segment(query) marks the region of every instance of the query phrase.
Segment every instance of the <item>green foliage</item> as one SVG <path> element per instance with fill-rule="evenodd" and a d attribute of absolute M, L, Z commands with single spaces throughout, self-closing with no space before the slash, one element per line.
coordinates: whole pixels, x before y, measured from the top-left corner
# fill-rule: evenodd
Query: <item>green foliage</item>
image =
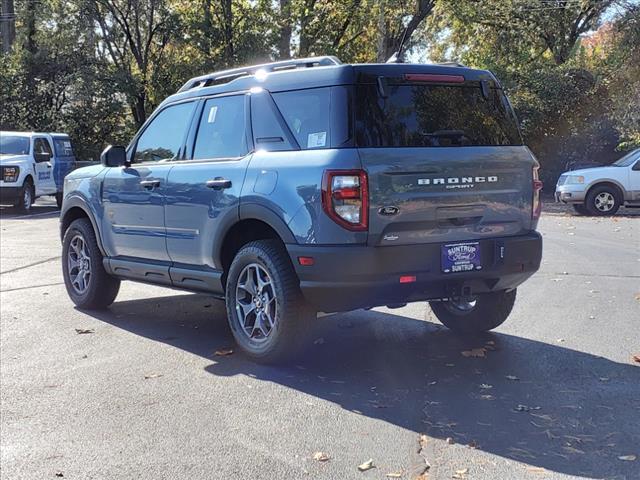
<path fill-rule="evenodd" d="M 526 142 L 537 153 L 549 181 L 571 160 L 609 160 L 616 156 L 615 150 L 640 146 L 640 8 L 637 1 L 616 0 L 617 11 L 607 27 L 592 35 L 613 0 L 451 0 L 58 0 L 16 0 L 16 40 L 11 53 L 0 56 L 0 129 L 67 131 L 74 138 L 80 158 L 95 158 L 106 143 L 125 144 L 156 106 L 189 78 L 210 71 L 293 56 L 335 55 L 347 62 L 385 61 L 397 48 L 405 27 L 415 31 L 408 47 L 414 52 L 408 58 L 426 57 L 433 61 L 452 60 L 494 71 L 503 84 L 521 120 Z"/>

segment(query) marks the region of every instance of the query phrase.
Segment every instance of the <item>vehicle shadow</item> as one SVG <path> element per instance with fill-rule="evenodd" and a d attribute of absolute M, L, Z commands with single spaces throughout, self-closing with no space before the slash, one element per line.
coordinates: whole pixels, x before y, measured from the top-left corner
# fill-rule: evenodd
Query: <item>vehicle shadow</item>
<path fill-rule="evenodd" d="M 223 303 L 202 295 L 180 295 L 162 298 L 117 302 L 107 311 L 91 314 L 97 319 L 141 336 L 176 347 L 211 360 L 207 372 L 220 377 L 244 375 L 281 385 L 337 404 L 347 410 L 437 438 L 452 438 L 455 442 L 552 471 L 593 478 L 640 478 L 639 461 L 622 461 L 617 457 L 640 453 L 640 368 L 563 347 L 500 333 L 488 334 L 479 339 L 461 338 L 434 323 L 376 311 L 358 311 L 319 319 L 306 354 L 292 366 L 278 367 L 257 365 L 238 354 L 216 357 L 214 351 L 233 346 Z"/>
<path fill-rule="evenodd" d="M 30 213 L 26 214 L 14 207 L 2 205 L 0 207 L 0 218 L 7 219 L 32 219 L 34 220 L 44 218 L 51 218 L 60 212 L 56 205 L 54 200 L 53 204 L 46 202 L 42 202 L 38 201 L 38 203 L 34 204 Z"/>

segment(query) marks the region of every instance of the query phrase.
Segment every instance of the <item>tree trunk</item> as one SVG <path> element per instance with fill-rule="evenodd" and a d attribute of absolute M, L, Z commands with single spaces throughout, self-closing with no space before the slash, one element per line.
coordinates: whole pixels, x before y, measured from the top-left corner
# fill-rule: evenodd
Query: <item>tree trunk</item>
<path fill-rule="evenodd" d="M 377 45 L 377 62 L 382 63 L 389 59 L 385 57 L 386 53 L 385 45 L 386 33 L 385 10 L 386 4 L 385 0 L 380 0 L 379 5 L 378 23 L 377 30 L 377 38 L 378 36 Z"/>
<path fill-rule="evenodd" d="M 2 0 L 1 8 L 2 20 L 0 24 L 2 33 L 2 50 L 4 54 L 10 53 L 15 39 L 15 13 L 13 0 Z"/>
<path fill-rule="evenodd" d="M 233 39 L 233 21 L 232 0 L 222 0 L 223 16 L 223 23 L 225 45 L 224 46 L 226 64 L 233 65 L 234 61 L 235 53 Z"/>
<path fill-rule="evenodd" d="M 291 55 L 291 36 L 292 36 L 290 0 L 280 0 L 280 21 L 279 36 L 277 43 L 278 55 L 279 59 L 289 59 Z"/>

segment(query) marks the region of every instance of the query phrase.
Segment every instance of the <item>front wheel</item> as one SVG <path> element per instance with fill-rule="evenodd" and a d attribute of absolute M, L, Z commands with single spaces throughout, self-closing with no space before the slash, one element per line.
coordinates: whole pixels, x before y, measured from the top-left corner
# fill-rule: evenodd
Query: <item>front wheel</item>
<path fill-rule="evenodd" d="M 467 334 L 476 334 L 491 330 L 502 324 L 510 314 L 516 298 L 516 289 L 509 291 L 502 291 L 483 294 L 468 298 L 455 298 L 444 301 L 434 301 L 430 302 L 431 309 L 439 320 L 448 328 L 458 333 Z"/>
<path fill-rule="evenodd" d="M 585 202 L 586 209 L 594 216 L 603 216 L 614 215 L 618 210 L 621 204 L 618 192 L 611 187 L 604 184 L 603 186 L 595 187 L 588 192 Z"/>
<path fill-rule="evenodd" d="M 69 297 L 79 308 L 88 309 L 99 309 L 106 308 L 115 300 L 120 286 L 120 280 L 109 275 L 105 270 L 103 264 L 103 257 L 98 246 L 94 230 L 90 220 L 86 218 L 81 218 L 72 222 L 65 234 L 63 240 L 62 265 L 64 281 Z"/>
<path fill-rule="evenodd" d="M 33 183 L 30 179 L 26 179 L 22 187 L 19 192 L 19 196 L 17 202 L 16 200 L 15 207 L 21 212 L 27 214 L 31 212 L 32 208 L 35 198 L 35 191 Z"/>
<path fill-rule="evenodd" d="M 241 248 L 235 257 L 230 268 L 226 285 L 226 305 L 229 323 L 236 342 L 244 353 L 255 361 L 263 363 L 279 363 L 290 359 L 304 344 L 305 335 L 315 314 L 305 301 L 300 291 L 297 277 L 287 253 L 280 242 L 273 240 L 262 240 L 249 243 Z"/>

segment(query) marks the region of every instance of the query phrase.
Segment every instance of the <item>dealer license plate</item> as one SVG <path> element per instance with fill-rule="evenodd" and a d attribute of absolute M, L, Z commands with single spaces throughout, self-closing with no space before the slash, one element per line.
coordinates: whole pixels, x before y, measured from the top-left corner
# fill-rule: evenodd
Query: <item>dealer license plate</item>
<path fill-rule="evenodd" d="M 480 246 L 479 242 L 462 242 L 464 243 L 447 244 L 442 246 L 441 255 L 442 272 L 447 273 L 466 272 L 482 269 Z"/>

